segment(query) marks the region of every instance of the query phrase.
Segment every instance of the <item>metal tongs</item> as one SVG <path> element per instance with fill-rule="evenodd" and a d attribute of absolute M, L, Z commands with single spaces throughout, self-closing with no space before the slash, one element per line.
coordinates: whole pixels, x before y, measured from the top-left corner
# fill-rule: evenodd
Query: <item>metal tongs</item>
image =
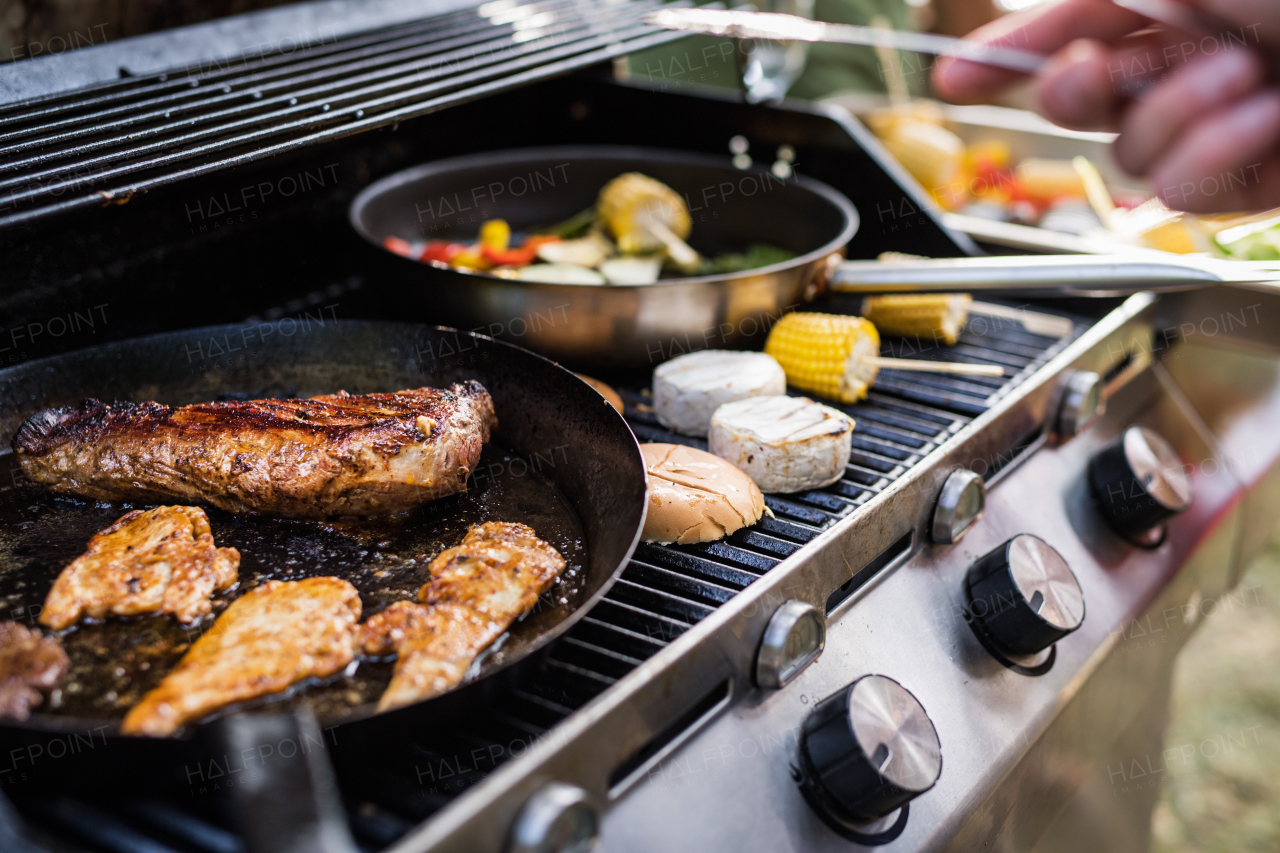
<path fill-rule="evenodd" d="M 825 23 L 792 15 L 733 9 L 663 7 L 646 15 L 645 23 L 667 29 L 743 39 L 836 43 L 896 49 L 938 56 L 947 56 L 1033 75 L 1039 72 L 1048 59 L 1044 55 L 967 39 L 875 27 Z M 1220 36 L 1234 27 L 1228 22 L 1203 10 L 1170 0 L 1112 0 L 1115 4 L 1169 27 L 1202 37 Z M 1280 79 L 1276 62 L 1271 62 L 1273 78 Z"/>
<path fill-rule="evenodd" d="M 1227 283 L 1256 288 L 1280 288 L 1280 263 L 1225 260 L 1198 256 L 1174 256 L 1153 252 L 1107 255 L 1060 255 L 983 257 L 943 259 L 897 259 L 890 261 L 851 261 L 838 264 L 829 281 L 834 291 L 857 293 L 995 291 L 1028 295 L 1110 297 L 1146 291 L 1180 291 Z"/>
<path fill-rule="evenodd" d="M 793 15 L 740 10 L 664 7 L 645 15 L 646 23 L 661 28 L 742 39 L 835 43 L 891 48 L 933 55 L 950 56 L 1030 74 L 1036 74 L 1047 59 L 1041 55 L 953 37 L 845 24 L 830 24 Z"/>

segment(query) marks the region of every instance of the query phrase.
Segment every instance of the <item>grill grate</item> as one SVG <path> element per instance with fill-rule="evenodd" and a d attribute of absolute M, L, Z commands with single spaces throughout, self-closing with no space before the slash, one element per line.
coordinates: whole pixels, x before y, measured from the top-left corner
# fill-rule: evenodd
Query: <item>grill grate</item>
<path fill-rule="evenodd" d="M 0 107 L 0 228 L 73 209 L 122 201 L 152 188 L 413 118 L 455 104 L 597 63 L 680 37 L 640 23 L 642 14 L 658 5 L 657 0 L 495 0 L 479 7 L 343 39 L 286 54 L 244 56 L 208 65 L 176 69 Z"/>
<path fill-rule="evenodd" d="M 832 524 L 874 496 L 1055 355 L 1075 336 L 1056 339 L 1029 334 L 1020 327 L 1000 329 L 998 337 L 967 328 L 954 348 L 925 348 L 917 341 L 885 339 L 883 355 L 999 363 L 1007 368 L 1005 378 L 976 380 L 883 370 L 869 399 L 843 408 L 858 421 L 846 477 L 825 489 L 784 496 L 765 496 L 775 516 L 719 542 L 687 546 L 642 545 L 604 600 L 555 646 L 540 677 L 495 699 L 487 713 L 449 732 L 433 733 L 407 748 L 407 764 L 375 767 L 359 780 L 343 780 L 352 830 L 362 850 L 381 850 L 601 693 Z M 18 804 L 31 823 L 94 851 L 234 853 L 243 849 L 240 839 L 201 816 L 161 803 L 89 804 L 66 797 L 50 804 Z M 627 419 L 639 440 L 672 442 L 705 449 L 705 440 L 673 434 L 658 424 L 643 392 L 623 390 Z"/>

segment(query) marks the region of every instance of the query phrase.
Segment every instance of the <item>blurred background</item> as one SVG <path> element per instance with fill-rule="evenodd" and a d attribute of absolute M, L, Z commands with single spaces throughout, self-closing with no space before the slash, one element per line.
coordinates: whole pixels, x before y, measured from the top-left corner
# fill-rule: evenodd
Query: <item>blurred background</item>
<path fill-rule="evenodd" d="M 1169 761 L 1170 771 L 1155 781 L 1163 788 L 1153 819 L 1153 853 L 1219 853 L 1280 850 L 1280 779 L 1273 770 L 1280 762 L 1280 629 L 1280 535 L 1276 533 L 1266 549 L 1245 574 L 1234 600 L 1213 610 L 1182 652 L 1176 668 L 1172 720 L 1166 736 L 1166 754 L 1176 748 L 1178 759 Z"/>

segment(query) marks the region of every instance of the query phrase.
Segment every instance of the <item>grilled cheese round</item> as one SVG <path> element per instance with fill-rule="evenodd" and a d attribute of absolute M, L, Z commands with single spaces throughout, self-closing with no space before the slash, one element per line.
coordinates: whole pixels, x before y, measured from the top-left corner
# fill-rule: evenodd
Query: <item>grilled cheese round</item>
<path fill-rule="evenodd" d="M 680 356 L 659 366 L 654 372 L 653 383 L 654 407 L 658 420 L 665 426 L 681 434 L 702 437 L 707 436 L 712 414 L 723 404 L 750 397 L 783 394 L 786 387 L 786 376 L 782 368 L 772 356 L 756 352 L 704 350 Z"/>
<path fill-rule="evenodd" d="M 712 417 L 708 446 L 713 454 L 743 469 L 764 493 L 788 493 L 823 487 L 839 480 L 843 475 L 849 459 L 854 420 L 840 411 L 807 398 L 780 396 L 744 399 L 720 407 Z"/>

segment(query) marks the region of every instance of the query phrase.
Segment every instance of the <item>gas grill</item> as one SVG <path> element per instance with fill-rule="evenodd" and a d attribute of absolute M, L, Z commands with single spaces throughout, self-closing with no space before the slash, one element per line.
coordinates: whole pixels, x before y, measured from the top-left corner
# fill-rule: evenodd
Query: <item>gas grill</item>
<path fill-rule="evenodd" d="M 1271 527 L 1280 441 L 1267 427 L 1280 393 L 1272 293 L 1221 288 L 1184 294 L 1011 305 L 1070 321 L 1062 338 L 1031 334 L 1017 321 L 973 321 L 947 353 L 887 338 L 881 354 L 1002 364 L 1005 378 L 944 377 L 883 370 L 867 401 L 844 407 L 858 422 L 846 475 L 827 489 L 766 498 L 773 516 L 720 542 L 689 546 L 640 545 L 607 597 L 554 646 L 538 675 L 493 694 L 486 713 L 443 730 L 412 731 L 394 755 L 328 739 L 306 715 L 230 715 L 198 735 L 233 757 L 238 746 L 289 740 L 320 745 L 305 760 L 127 768 L 174 784 L 147 791 L 60 779 L 57 791 L 23 785 L 11 762 L 1 768 L 0 839 L 15 849 L 92 851 L 427 850 L 572 850 L 599 832 L 606 850 L 858 849 L 1080 849 L 1081 826 L 1098 827 L 1098 850 L 1142 849 L 1156 789 L 1131 781 L 1131 762 L 1160 757 L 1172 658 L 1200 618 L 1225 602 Z M 216 56 L 192 55 L 198 27 L 0 68 L 0 111 L 0 236 L 7 258 L 0 294 L 12 320 L 0 337 L 19 361 L 136 335 L 221 322 L 385 318 L 431 321 L 431 307 L 398 290 L 386 262 L 347 229 L 345 205 L 368 182 L 407 166 L 471 151 L 570 143 L 623 143 L 725 154 L 737 136 L 762 163 L 790 145 L 798 169 L 846 193 L 862 215 L 848 255 L 868 259 L 886 250 L 944 256 L 977 252 L 967 238 L 950 232 L 864 129 L 840 113 L 808 105 L 747 106 L 727 93 L 681 91 L 661 80 L 618 82 L 610 60 L 672 38 L 638 23 L 648 2 L 497 2 L 373 28 L 353 14 L 304 49 L 244 52 L 257 20 L 280 32 L 315 32 L 306 3 L 223 24 Z M 927 711 L 942 747 L 938 784 L 882 818 L 847 821 L 825 799 L 803 737 L 813 707 L 870 674 L 891 678 Z M 1024 532 L 1049 541 L 1078 576 L 1087 612 L 1083 625 L 1038 657 L 1007 654 L 975 622 L 963 579 L 977 558 Z M 1164 435 L 1184 461 L 1196 500 L 1144 548 L 1117 536 L 1089 495 L 1088 462 L 1135 423 Z M 642 376 L 613 376 L 638 440 L 706 444 L 668 432 L 654 418 Z M 963 489 L 987 491 L 985 515 L 968 532 L 941 524 L 958 510 L 946 489 L 959 471 Z M 777 646 L 769 626 L 810 619 L 826 649 Z M 51 319 L 96 307 L 104 321 L 55 336 Z M 856 313 L 847 297 L 826 296 L 821 310 Z M 80 75 L 73 91 L 56 87 L 60 68 Z M 202 370 L 235 357 L 201 350 Z"/>

